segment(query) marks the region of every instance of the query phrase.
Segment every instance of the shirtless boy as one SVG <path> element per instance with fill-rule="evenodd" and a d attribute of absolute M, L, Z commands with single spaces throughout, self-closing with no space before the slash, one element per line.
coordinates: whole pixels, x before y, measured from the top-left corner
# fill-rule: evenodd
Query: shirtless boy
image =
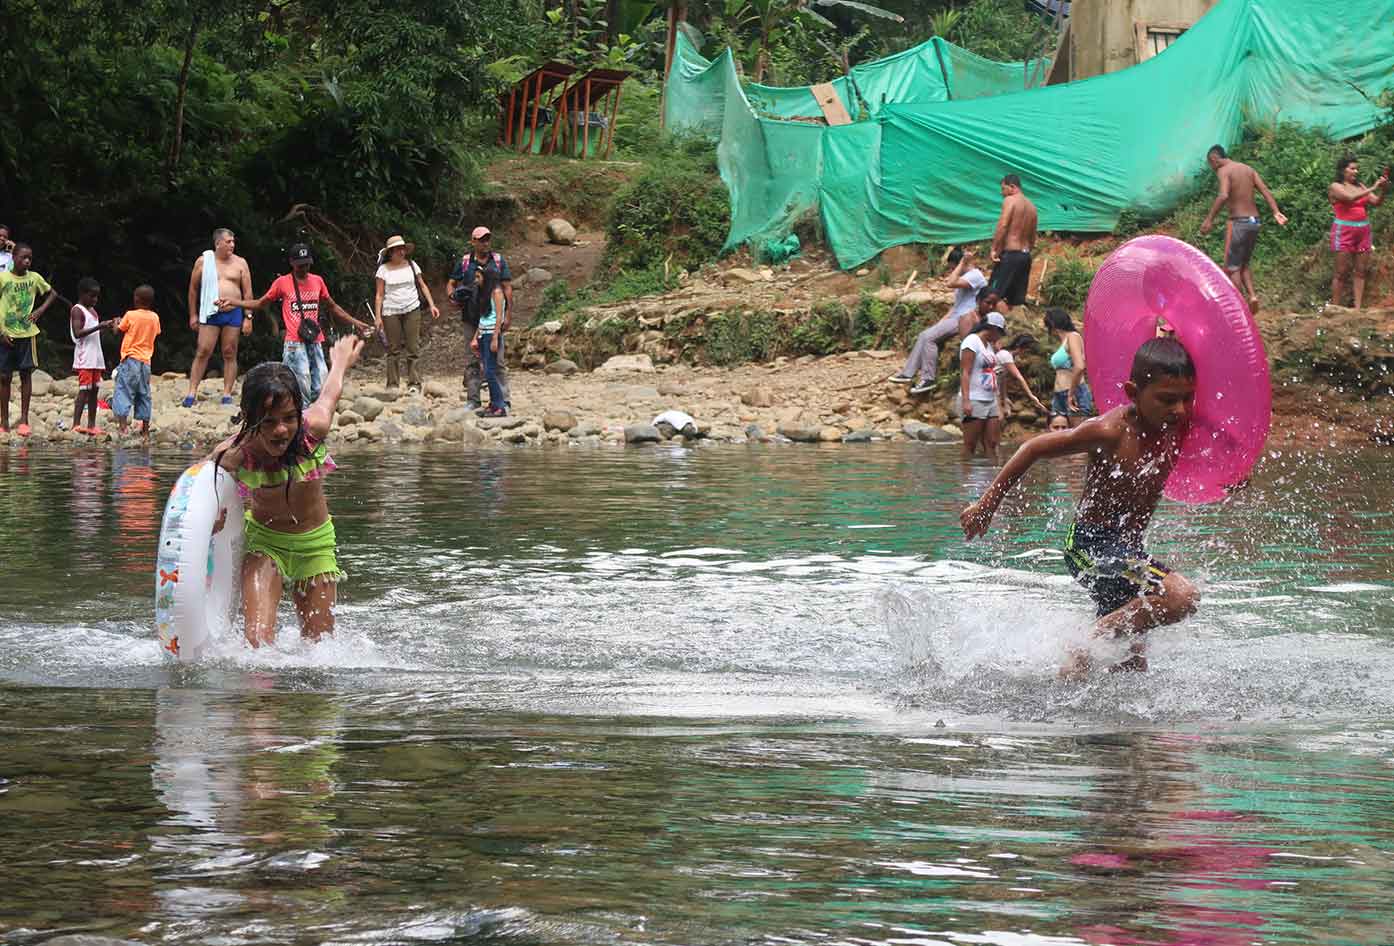
<path fill-rule="evenodd" d="M 1090 455 L 1082 495 L 1064 547 L 1065 561 L 1072 575 L 1086 588 L 1098 607 L 1094 636 L 1112 639 L 1134 637 L 1130 657 L 1111 670 L 1145 670 L 1147 666 L 1142 636 L 1149 628 L 1178 622 L 1194 612 L 1200 594 L 1191 582 L 1148 556 L 1142 539 L 1175 463 L 1188 425 L 1195 389 L 1195 368 L 1187 351 L 1176 339 L 1165 338 L 1146 341 L 1136 352 L 1124 390 L 1132 403 L 1119 406 L 1072 429 L 1042 434 L 1023 443 L 979 500 L 962 511 L 960 522 L 968 540 L 984 534 L 1004 496 L 1039 459 L 1082 453 Z M 1076 650 L 1061 674 L 1075 678 L 1089 671 L 1089 654 Z"/>
<path fill-rule="evenodd" d="M 1200 227 L 1201 233 L 1208 233 L 1221 206 L 1226 206 L 1230 219 L 1230 231 L 1227 238 L 1224 268 L 1236 288 L 1247 297 L 1251 310 L 1257 310 L 1259 301 L 1254 288 L 1250 263 L 1260 225 L 1254 194 L 1256 188 L 1266 200 L 1277 223 L 1284 226 L 1288 219 L 1279 209 L 1271 192 L 1259 174 L 1249 166 L 1229 158 L 1224 148 L 1217 144 L 1207 152 L 1207 160 L 1219 179 L 1219 192 Z"/>
<path fill-rule="evenodd" d="M 223 405 L 233 405 L 233 391 L 238 372 L 237 359 L 240 333 L 250 335 L 253 317 L 240 306 L 218 307 L 214 300 L 251 298 L 252 294 L 250 271 L 245 259 L 235 254 L 235 237 L 231 230 L 219 227 L 212 235 L 213 251 L 204 253 L 193 265 L 188 293 L 189 328 L 197 333 L 197 349 L 191 366 L 189 392 L 182 402 L 184 407 L 192 407 L 196 400 L 198 386 L 204 375 L 215 347 L 220 345 L 223 364 Z M 217 293 L 204 293 L 205 271 L 210 262 L 217 270 Z"/>
<path fill-rule="evenodd" d="M 993 238 L 991 255 L 995 265 L 989 285 L 1002 297 L 1005 305 L 1000 311 L 1007 312 L 1006 306 L 1015 307 L 1024 304 L 1030 274 L 1032 259 L 1031 255 L 1037 235 L 1037 211 L 1033 203 L 1022 193 L 1020 180 L 1017 174 L 1008 174 L 1001 180 L 1002 208 Z"/>

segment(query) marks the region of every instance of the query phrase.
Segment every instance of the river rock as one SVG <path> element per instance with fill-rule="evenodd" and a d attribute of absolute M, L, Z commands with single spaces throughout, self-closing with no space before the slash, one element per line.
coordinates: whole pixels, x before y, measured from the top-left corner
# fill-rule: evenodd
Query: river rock
<path fill-rule="evenodd" d="M 461 439 L 466 446 L 479 446 L 485 444 L 488 439 L 487 434 L 476 426 L 472 425 L 462 425 L 461 434 Z"/>
<path fill-rule="evenodd" d="M 610 358 L 602 365 L 595 369 L 595 373 L 621 373 L 625 372 L 648 373 L 653 373 L 655 369 L 650 356 L 645 354 L 632 354 L 630 355 L 617 355 Z"/>
<path fill-rule="evenodd" d="M 899 303 L 907 305 L 924 305 L 944 301 L 945 298 L 943 294 L 924 290 L 914 290 L 906 293 L 899 297 Z"/>
<path fill-rule="evenodd" d="M 546 234 L 549 242 L 559 245 L 572 245 L 576 238 L 576 228 L 564 218 L 556 217 L 549 220 L 546 225 Z"/>
<path fill-rule="evenodd" d="M 458 422 L 441 422 L 434 427 L 434 439 L 442 441 L 456 442 L 462 440 L 464 425 Z"/>
<path fill-rule="evenodd" d="M 775 397 L 771 388 L 764 386 L 760 386 L 744 392 L 740 396 L 741 402 L 748 406 L 760 408 L 769 408 L 775 405 Z"/>
<path fill-rule="evenodd" d="M 383 440 L 400 440 L 403 435 L 403 428 L 393 421 L 384 419 L 376 424 L 381 432 Z"/>
<path fill-rule="evenodd" d="M 773 276 L 768 277 L 747 268 L 736 267 L 724 271 L 718 277 L 723 283 L 733 280 L 752 284 L 766 281 Z"/>
<path fill-rule="evenodd" d="M 867 443 L 873 440 L 875 433 L 874 429 L 866 428 L 851 431 L 842 438 L 842 443 Z"/>
<path fill-rule="evenodd" d="M 819 431 L 819 442 L 832 443 L 841 442 L 843 434 L 842 429 L 829 425 L 822 427 Z"/>
<path fill-rule="evenodd" d="M 765 431 L 757 424 L 749 424 L 744 429 L 745 436 L 751 441 L 760 442 L 766 441 L 768 437 Z"/>
<path fill-rule="evenodd" d="M 595 436 L 601 433 L 602 429 L 602 425 L 597 421 L 592 419 L 587 419 L 581 421 L 568 431 L 569 435 L 573 437 L 579 438 Z"/>
<path fill-rule="evenodd" d="M 664 380 L 659 383 L 657 388 L 659 395 L 674 397 L 681 397 L 687 395 L 687 390 L 685 386 L 680 383 L 674 381 Z"/>
<path fill-rule="evenodd" d="M 540 267 L 532 267 L 526 273 L 526 284 L 530 286 L 545 286 L 553 280 L 553 274 L 547 269 Z"/>
<path fill-rule="evenodd" d="M 412 404 L 403 412 L 402 419 L 405 424 L 415 427 L 428 427 L 434 425 L 434 419 L 431 413 L 423 406 L 419 404 Z"/>
<path fill-rule="evenodd" d="M 441 381 L 431 380 L 426 382 L 423 388 L 423 392 L 427 397 L 436 398 L 448 398 L 451 394 L 451 388 Z"/>
<path fill-rule="evenodd" d="M 62 397 L 74 397 L 77 392 L 78 386 L 75 378 L 68 378 L 62 380 L 53 382 L 49 391 L 50 395 Z"/>
<path fill-rule="evenodd" d="M 545 430 L 566 432 L 571 430 L 578 425 L 575 416 L 567 411 L 556 410 L 545 413 L 541 421 Z"/>
<path fill-rule="evenodd" d="M 536 438 L 541 436 L 544 432 L 544 428 L 535 422 L 527 422 L 518 430 L 527 438 Z"/>
<path fill-rule="evenodd" d="M 638 444 L 659 442 L 662 438 L 658 430 L 653 425 L 632 425 L 624 427 L 624 439 L 626 443 Z"/>
<path fill-rule="evenodd" d="M 778 434 L 791 441 L 805 443 L 820 443 L 821 428 L 814 426 L 810 426 L 792 423 L 781 423 L 777 430 Z"/>
<path fill-rule="evenodd" d="M 381 427 L 375 422 L 369 422 L 357 425 L 353 428 L 357 433 L 359 439 L 373 442 L 377 442 L 383 440 L 383 433 Z"/>
<path fill-rule="evenodd" d="M 523 355 L 520 361 L 521 366 L 526 370 L 531 370 L 544 369 L 547 363 L 545 354 L 534 352 L 530 352 Z"/>
<path fill-rule="evenodd" d="M 566 376 L 574 374 L 579 370 L 579 366 L 573 361 L 566 359 L 557 359 L 546 366 L 545 371 L 549 374 Z"/>
<path fill-rule="evenodd" d="M 511 430 L 519 427 L 525 422 L 522 417 L 514 415 L 491 418 L 481 418 L 477 423 L 478 428 L 486 431 L 497 430 Z"/>
<path fill-rule="evenodd" d="M 142 946 L 140 942 L 103 936 L 86 934 L 69 934 L 45 940 L 45 946 Z"/>
<path fill-rule="evenodd" d="M 372 421 L 382 414 L 385 407 L 384 402 L 376 397 L 364 395 L 357 398 L 352 405 L 352 412 L 360 416 L 365 420 Z"/>

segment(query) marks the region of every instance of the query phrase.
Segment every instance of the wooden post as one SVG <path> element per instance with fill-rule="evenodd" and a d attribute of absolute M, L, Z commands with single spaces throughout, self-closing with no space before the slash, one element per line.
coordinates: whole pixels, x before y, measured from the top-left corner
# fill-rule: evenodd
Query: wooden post
<path fill-rule="evenodd" d="M 663 76 L 663 83 L 660 100 L 660 129 L 666 128 L 666 92 L 674 57 L 677 31 L 677 23 L 686 21 L 686 0 L 669 0 L 668 17 L 668 27 L 665 48 L 665 62 Z"/>
<path fill-rule="evenodd" d="M 530 152 L 535 138 L 545 70 L 539 72 L 537 78 L 537 88 L 533 96 L 533 108 L 526 146 L 521 149 L 524 153 Z"/>
<path fill-rule="evenodd" d="M 504 129 L 501 143 L 508 147 L 513 147 L 512 137 L 513 125 L 513 119 L 516 105 L 517 91 L 516 82 L 510 90 Z"/>
<path fill-rule="evenodd" d="M 569 81 L 563 81 L 560 95 L 556 98 L 557 106 L 556 111 L 553 116 L 553 125 L 551 137 L 545 153 L 549 155 L 555 152 L 559 131 L 569 113 L 568 104 L 568 97 Z"/>
<path fill-rule="evenodd" d="M 609 123 L 607 130 L 607 141 L 603 159 L 608 161 L 612 150 L 614 132 L 620 98 L 623 86 L 623 78 L 620 83 L 615 86 L 613 90 L 613 101 Z"/>
<path fill-rule="evenodd" d="M 582 133 L 582 145 L 579 157 L 584 160 L 588 152 L 589 119 L 591 100 L 591 81 L 588 73 L 584 81 L 584 107 L 581 115 L 583 128 Z"/>

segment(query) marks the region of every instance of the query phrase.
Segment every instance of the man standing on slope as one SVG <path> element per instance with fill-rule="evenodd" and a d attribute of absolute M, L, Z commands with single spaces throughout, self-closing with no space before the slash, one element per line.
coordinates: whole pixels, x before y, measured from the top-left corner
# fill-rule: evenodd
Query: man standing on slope
<path fill-rule="evenodd" d="M 995 264 L 989 285 L 1003 299 L 1004 307 L 999 311 L 1006 312 L 1006 306 L 1015 307 L 1024 304 L 1031 270 L 1032 252 L 1037 234 L 1037 211 L 1034 205 L 1022 192 L 1020 178 L 1015 174 L 1008 174 L 1001 180 L 1002 208 L 992 241 L 992 258 Z"/>
<path fill-rule="evenodd" d="M 1213 218 L 1223 204 L 1227 207 L 1231 219 L 1226 244 L 1224 268 L 1234 285 L 1248 300 L 1251 310 L 1257 310 L 1259 301 L 1254 288 L 1250 263 L 1260 225 L 1254 194 L 1256 187 L 1266 200 L 1277 223 L 1284 226 L 1288 219 L 1279 209 L 1272 194 L 1258 173 L 1247 165 L 1229 158 L 1224 148 L 1217 144 L 1208 149 L 1207 160 L 1219 179 L 1219 192 L 1200 227 L 1201 233 L 1208 233 L 1213 224 Z"/>
<path fill-rule="evenodd" d="M 248 299 L 253 296 L 249 267 L 243 258 L 235 254 L 235 237 L 231 230 L 219 227 L 212 235 L 213 248 L 204 252 L 193 265 L 188 292 L 189 327 L 197 333 L 196 351 L 190 370 L 189 392 L 182 402 L 184 407 L 192 407 L 196 401 L 198 388 L 216 346 L 221 349 L 224 393 L 221 402 L 224 406 L 233 404 L 233 391 L 238 371 L 239 334 L 251 334 L 252 314 L 239 307 L 218 308 L 216 300 L 233 298 Z"/>

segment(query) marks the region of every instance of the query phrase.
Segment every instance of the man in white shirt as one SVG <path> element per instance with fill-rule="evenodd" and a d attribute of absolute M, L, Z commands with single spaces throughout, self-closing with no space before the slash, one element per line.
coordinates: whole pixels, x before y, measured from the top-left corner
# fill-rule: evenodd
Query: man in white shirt
<path fill-rule="evenodd" d="M 985 275 L 972 263 L 973 253 L 956 246 L 949 255 L 948 260 L 952 268 L 945 280 L 946 285 L 956 290 L 954 301 L 946 316 L 919 334 L 903 369 L 889 379 L 892 383 L 913 384 L 909 394 L 918 395 L 927 393 L 933 390 L 936 377 L 940 343 L 954 335 L 964 339 L 977 323 L 977 294 L 988 282 Z"/>

